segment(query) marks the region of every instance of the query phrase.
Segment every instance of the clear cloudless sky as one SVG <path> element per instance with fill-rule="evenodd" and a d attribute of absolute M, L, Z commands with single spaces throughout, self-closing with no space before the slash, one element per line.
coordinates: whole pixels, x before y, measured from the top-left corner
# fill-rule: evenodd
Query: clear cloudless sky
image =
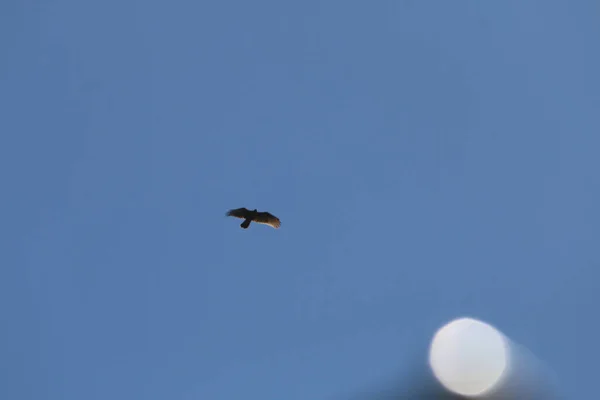
<path fill-rule="evenodd" d="M 7 0 L 0 4 L 0 235 L 0 399 L 94 400 L 98 399 L 267 400 L 327 399 L 355 392 L 411 370 L 437 328 L 456 317 L 469 316 L 486 320 L 527 348 L 555 372 L 560 389 L 574 399 L 595 399 L 599 359 L 600 249 L 600 4 L 596 1 L 214 1 L 58 0 L 43 2 Z M 283 220 L 279 231 L 259 224 L 242 231 L 239 220 L 223 216 L 227 209 L 244 206 L 272 212 Z"/>

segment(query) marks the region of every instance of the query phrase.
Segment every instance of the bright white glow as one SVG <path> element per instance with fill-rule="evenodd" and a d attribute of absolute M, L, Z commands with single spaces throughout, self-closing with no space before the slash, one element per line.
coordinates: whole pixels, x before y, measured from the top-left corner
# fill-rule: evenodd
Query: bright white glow
<path fill-rule="evenodd" d="M 430 346 L 429 363 L 436 378 L 448 389 L 461 395 L 481 395 L 493 388 L 499 381 L 507 366 L 508 350 L 503 335 L 493 327 L 480 321 L 469 318 L 462 318 L 453 321 L 439 329 L 435 335 Z"/>

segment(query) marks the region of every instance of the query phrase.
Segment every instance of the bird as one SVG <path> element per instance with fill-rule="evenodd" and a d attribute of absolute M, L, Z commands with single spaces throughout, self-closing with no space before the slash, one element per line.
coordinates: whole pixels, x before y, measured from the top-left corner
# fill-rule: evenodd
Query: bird
<path fill-rule="evenodd" d="M 229 210 L 226 214 L 226 216 L 231 216 L 245 220 L 239 225 L 243 229 L 247 229 L 252 221 L 253 222 L 268 225 L 276 229 L 278 229 L 281 225 L 280 219 L 268 212 L 258 212 L 257 209 L 251 210 L 241 207 L 243 208 L 233 209 Z"/>

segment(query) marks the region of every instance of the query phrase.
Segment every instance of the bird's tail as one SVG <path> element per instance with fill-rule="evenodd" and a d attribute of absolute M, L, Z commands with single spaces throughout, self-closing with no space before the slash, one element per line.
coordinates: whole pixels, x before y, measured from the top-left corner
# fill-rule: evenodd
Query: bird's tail
<path fill-rule="evenodd" d="M 245 219 L 247 220 L 243 220 L 245 221 L 241 223 L 240 227 L 244 229 L 247 229 L 249 226 L 251 222 L 251 220 L 249 219 Z"/>

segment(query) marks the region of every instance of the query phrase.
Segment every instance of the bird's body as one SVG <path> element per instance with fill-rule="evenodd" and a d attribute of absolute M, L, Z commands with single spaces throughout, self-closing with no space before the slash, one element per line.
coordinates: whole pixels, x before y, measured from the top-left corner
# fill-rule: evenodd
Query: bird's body
<path fill-rule="evenodd" d="M 226 216 L 231 216 L 245 220 L 240 224 L 240 228 L 247 229 L 252 221 L 253 222 L 268 225 L 276 229 L 280 227 L 281 224 L 280 219 L 268 212 L 258 212 L 257 209 L 251 210 L 244 208 L 239 208 L 230 210 L 226 214 Z"/>

